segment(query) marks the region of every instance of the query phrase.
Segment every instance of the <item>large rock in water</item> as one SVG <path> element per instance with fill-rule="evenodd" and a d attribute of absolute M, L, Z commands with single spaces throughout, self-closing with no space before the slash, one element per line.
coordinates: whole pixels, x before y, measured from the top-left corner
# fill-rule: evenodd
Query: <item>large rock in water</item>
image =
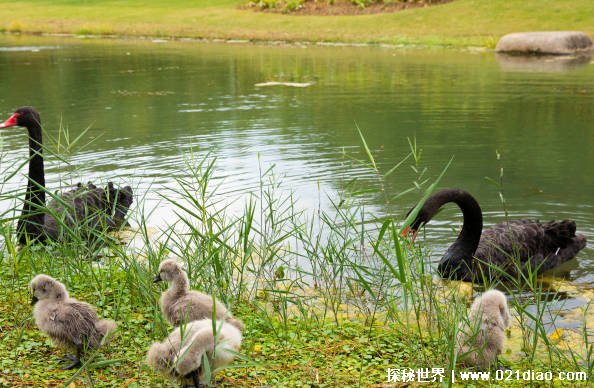
<path fill-rule="evenodd" d="M 583 32 L 573 31 L 552 31 L 550 32 L 528 32 L 507 34 L 500 39 L 496 47 L 496 52 L 501 52 L 519 54 L 567 55 L 592 50 L 593 48 L 593 43 L 591 38 Z"/>

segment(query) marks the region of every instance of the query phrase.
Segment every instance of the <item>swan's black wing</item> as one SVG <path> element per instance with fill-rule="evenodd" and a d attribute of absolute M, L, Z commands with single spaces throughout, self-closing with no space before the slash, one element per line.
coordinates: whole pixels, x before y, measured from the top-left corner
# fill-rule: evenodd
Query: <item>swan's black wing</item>
<path fill-rule="evenodd" d="M 484 230 L 474 256 L 479 259 L 496 265 L 506 273 L 513 275 L 517 274 L 519 270 L 524 271 L 528 269 L 535 270 L 541 273 L 558 265 L 574 257 L 585 245 L 585 237 L 575 234 L 576 227 L 574 221 L 551 221 L 544 224 L 534 220 L 515 220 L 494 225 L 490 228 Z"/>
<path fill-rule="evenodd" d="M 44 224 L 44 230 L 47 235 L 54 240 L 62 238 L 65 231 L 63 225 L 72 230 L 78 230 L 86 238 L 92 238 L 95 233 L 119 228 L 125 220 L 125 216 L 132 201 L 132 189 L 128 186 L 123 189 L 116 189 L 110 181 L 105 188 L 98 187 L 90 182 L 85 185 L 80 183 L 73 189 L 66 192 L 50 201 Z"/>

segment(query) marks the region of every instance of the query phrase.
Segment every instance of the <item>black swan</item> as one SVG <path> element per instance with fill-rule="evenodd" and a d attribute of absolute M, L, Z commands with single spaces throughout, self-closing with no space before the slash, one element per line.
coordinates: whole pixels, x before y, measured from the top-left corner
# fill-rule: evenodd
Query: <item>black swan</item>
<path fill-rule="evenodd" d="M 576 227 L 575 222 L 567 220 L 542 223 L 535 220 L 511 220 L 497 224 L 483 231 L 482 211 L 476 200 L 467 192 L 457 189 L 443 189 L 430 197 L 420 209 L 415 219 L 402 234 L 416 233 L 418 229 L 430 220 L 445 203 L 453 202 L 459 206 L 463 214 L 463 224 L 461 232 L 455 242 L 449 247 L 437 266 L 441 277 L 468 281 L 499 278 L 507 276 L 515 277 L 530 270 L 535 271 L 539 274 L 573 258 L 587 244 L 584 235 L 575 235 Z M 519 257 L 519 263 L 514 259 Z"/>
<path fill-rule="evenodd" d="M 21 107 L 0 126 L 0 128 L 15 126 L 27 127 L 29 142 L 29 164 L 28 181 L 22 213 L 17 224 L 17 233 L 20 245 L 24 245 L 31 241 L 59 240 L 67 237 L 68 230 L 78 229 L 83 233 L 83 237 L 89 239 L 93 238 L 96 232 L 104 230 L 114 230 L 120 227 L 126 220 L 126 214 L 133 200 L 132 190 L 130 185 L 118 190 L 110 181 L 105 188 L 99 188 L 91 183 L 85 185 L 79 184 L 73 189 L 55 198 L 46 206 L 45 202 L 46 196 L 41 123 L 39 114 L 31 107 Z"/>

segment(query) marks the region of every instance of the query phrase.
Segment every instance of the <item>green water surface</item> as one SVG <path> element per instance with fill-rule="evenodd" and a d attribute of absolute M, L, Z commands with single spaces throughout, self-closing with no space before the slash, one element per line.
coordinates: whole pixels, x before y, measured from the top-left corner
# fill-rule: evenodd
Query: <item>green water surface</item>
<path fill-rule="evenodd" d="M 416 139 L 428 177 L 436 177 L 451 157 L 455 157 L 440 186 L 461 187 L 476 196 L 482 206 L 486 225 L 503 220 L 505 215 L 498 188 L 484 177 L 498 180 L 503 167 L 503 191 L 510 216 L 544 219 L 576 219 L 578 230 L 594 242 L 594 66 L 589 59 L 532 61 L 496 57 L 493 52 L 472 52 L 374 47 L 272 46 L 186 42 L 138 41 L 0 36 L 0 117 L 4 119 L 19 105 L 34 105 L 41 113 L 47 135 L 56 136 L 61 122 L 73 136 L 90 126 L 85 138 L 95 140 L 69 157 L 82 180 L 129 182 L 147 207 L 157 207 L 148 222 L 157 226 L 174 222 L 173 210 L 160 199 L 175 185 L 174 177 L 185 177 L 188 153 L 216 156 L 219 194 L 233 205 L 244 194 L 258 189 L 260 170 L 273 166 L 285 190 L 294 192 L 298 207 L 306 209 L 328 208 L 353 178 L 358 182 L 354 191 L 364 186 L 379 187 L 375 176 L 370 169 L 352 162 L 352 158 L 365 158 L 356 128 L 360 127 L 382 170 L 386 171 L 409 153 L 408 139 Z M 452 228 L 461 225 L 461 216 L 452 206 L 426 228 L 426 237 L 437 259 L 456 235 Z M 389 202 L 379 193 L 360 194 L 361 201 L 377 216 L 396 214 L 400 219 L 419 198 L 419 191 Z M 23 129 L 1 130 L 2 169 L 27 158 L 26 138 Z M 565 268 L 573 280 L 594 284 L 594 250 L 587 248 Z M 386 180 L 386 191 L 393 196 L 410 187 L 417 176 L 408 163 Z M 65 166 L 49 154 L 47 158 L 48 188 L 62 184 Z M 3 191 L 25 186 L 24 171 L 8 181 Z M 309 83 L 307 87 L 257 85 L 272 82 Z M 4 211 L 10 204 L 4 201 L 0 206 Z"/>

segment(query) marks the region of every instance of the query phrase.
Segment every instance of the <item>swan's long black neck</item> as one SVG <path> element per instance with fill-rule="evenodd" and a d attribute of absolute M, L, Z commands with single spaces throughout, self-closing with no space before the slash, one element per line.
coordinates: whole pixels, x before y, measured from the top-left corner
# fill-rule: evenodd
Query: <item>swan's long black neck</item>
<path fill-rule="evenodd" d="M 452 202 L 458 205 L 463 214 L 463 227 L 455 242 L 449 248 L 444 257 L 444 259 L 470 260 L 477 248 L 480 240 L 483 225 L 482 218 L 482 211 L 477 201 L 468 193 L 462 190 L 456 189 L 446 189 L 437 193 L 428 200 L 424 207 L 426 208 L 428 219 L 431 219 L 436 212 L 445 204 Z"/>
<path fill-rule="evenodd" d="M 42 226 L 44 224 L 45 190 L 44 162 L 43 158 L 42 131 L 40 123 L 32 123 L 27 126 L 29 141 L 29 166 L 27 188 L 21 217 L 17 225 L 17 231 L 19 235 L 19 242 L 24 245 L 27 241 L 27 236 L 23 232 L 23 228 L 30 239 L 41 235 Z"/>
<path fill-rule="evenodd" d="M 460 208 L 463 214 L 463 225 L 460 233 L 454 244 L 464 245 L 464 249 L 471 257 L 477 249 L 480 239 L 483 226 L 482 211 L 477 201 L 469 194 L 463 191 L 459 191 L 454 201 Z"/>

